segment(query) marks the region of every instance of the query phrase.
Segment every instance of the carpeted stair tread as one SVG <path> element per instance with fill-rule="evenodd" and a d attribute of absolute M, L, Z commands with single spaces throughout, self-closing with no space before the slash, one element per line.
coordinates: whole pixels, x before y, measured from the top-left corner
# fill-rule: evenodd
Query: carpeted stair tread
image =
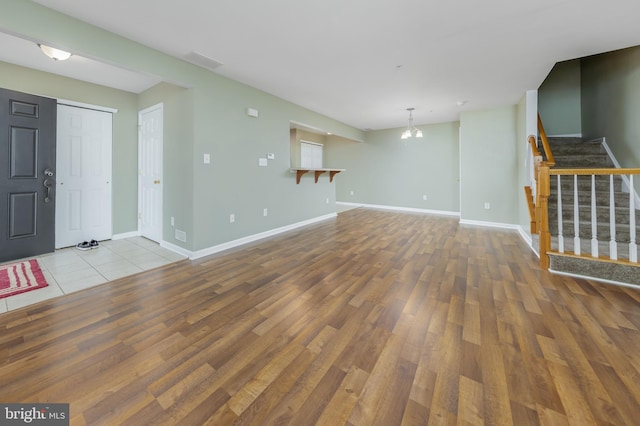
<path fill-rule="evenodd" d="M 613 203 L 617 207 L 622 207 L 629 208 L 629 195 L 622 192 L 614 193 Z M 578 194 L 578 206 L 587 206 L 591 207 L 591 192 L 579 191 Z M 596 205 L 602 207 L 609 207 L 609 192 L 605 194 L 600 193 L 596 195 Z M 562 204 L 563 210 L 566 204 L 567 205 L 573 206 L 573 202 L 574 198 L 573 191 L 566 193 L 563 190 L 562 195 Z M 550 206 L 553 204 L 558 205 L 558 195 L 556 191 L 549 196 L 548 200 Z"/>
<path fill-rule="evenodd" d="M 595 185 L 596 191 L 600 191 L 608 193 L 610 188 L 610 177 L 607 175 L 595 175 Z M 579 191 L 591 191 L 592 181 L 592 176 L 578 176 L 577 182 Z M 569 191 L 573 192 L 574 188 L 574 176 L 560 176 L 562 193 Z M 622 178 L 618 176 L 614 176 L 613 183 L 614 191 L 622 194 Z M 550 183 L 551 190 L 557 190 L 557 176 L 551 176 Z"/>
<path fill-rule="evenodd" d="M 640 285 L 640 266 L 614 263 L 609 261 L 597 259 L 588 259 L 562 255 L 550 254 L 550 269 L 563 272 L 604 279 L 605 280 Z"/>
<path fill-rule="evenodd" d="M 554 155 L 556 168 L 608 168 L 613 167 L 613 164 L 606 153 L 604 154 L 569 155 Z"/>
<path fill-rule="evenodd" d="M 628 224 L 621 224 L 617 223 L 615 228 L 616 230 L 616 241 L 624 243 L 630 242 L 630 228 Z M 609 223 L 596 223 L 597 227 L 596 229 L 598 240 L 604 240 L 609 241 L 611 237 Z M 579 237 L 592 239 L 592 229 L 590 221 L 581 221 L 579 224 Z M 563 236 L 573 238 L 575 234 L 574 227 L 574 222 L 572 220 L 563 222 Z M 558 235 L 558 229 L 557 224 L 554 225 L 550 224 L 549 229 L 551 235 Z M 636 229 L 636 241 L 639 241 L 638 237 L 637 226 Z"/>
<path fill-rule="evenodd" d="M 616 223 L 630 224 L 629 208 L 627 207 L 617 207 L 614 212 Z M 605 223 L 609 223 L 610 219 L 610 210 L 609 206 L 598 206 L 596 209 L 596 217 L 598 222 Z M 578 211 L 578 216 L 580 221 L 590 221 L 592 217 L 591 206 L 589 205 L 580 205 Z M 574 220 L 574 211 L 572 203 L 571 205 L 563 205 L 562 214 L 563 223 L 569 220 Z M 557 222 L 558 218 L 558 212 L 557 205 L 549 205 L 549 224 Z M 640 213 L 636 209 L 635 214 L 636 225 L 640 224 Z"/>
<path fill-rule="evenodd" d="M 588 154 L 593 155 L 602 154 L 606 154 L 606 151 L 602 145 L 603 144 L 585 143 L 561 143 L 557 144 L 550 144 L 551 149 L 553 153 L 554 157 L 560 156 L 575 155 L 586 155 Z"/>

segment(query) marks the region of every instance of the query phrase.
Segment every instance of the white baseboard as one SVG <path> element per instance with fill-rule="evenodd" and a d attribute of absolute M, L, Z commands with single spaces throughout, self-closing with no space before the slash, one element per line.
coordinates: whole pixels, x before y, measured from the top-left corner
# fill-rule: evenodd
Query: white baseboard
<path fill-rule="evenodd" d="M 517 227 L 517 231 L 518 231 L 522 239 L 532 248 L 533 241 L 531 235 L 525 231 L 522 227 L 523 226 L 518 225 Z"/>
<path fill-rule="evenodd" d="M 622 168 L 620 164 L 617 160 L 607 143 L 605 138 L 603 137 L 593 141 L 601 140 L 602 145 L 604 148 L 607 154 L 612 161 L 615 168 Z M 632 191 L 629 177 L 626 175 L 621 175 L 623 182 L 623 192 L 628 192 Z M 640 198 L 634 187 L 634 195 L 635 209 L 640 211 Z"/>
<path fill-rule="evenodd" d="M 423 209 L 403 207 L 383 205 L 368 204 L 362 203 L 358 203 L 342 202 L 336 201 L 336 205 L 342 205 L 358 207 L 373 208 L 405 212 L 420 213 L 449 216 L 459 217 L 460 213 L 451 211 L 435 210 Z"/>
<path fill-rule="evenodd" d="M 189 258 L 192 259 L 196 259 L 233 248 L 275 235 L 306 226 L 322 221 L 337 217 L 337 213 L 331 213 L 326 215 L 299 222 L 289 225 L 245 237 L 207 248 L 190 253 Z"/>
<path fill-rule="evenodd" d="M 568 137 L 577 138 L 582 138 L 582 133 L 574 133 L 572 134 L 561 134 L 547 135 L 547 137 L 556 137 L 560 138 L 561 137 L 565 137 L 570 138 Z"/>
<path fill-rule="evenodd" d="M 160 242 L 160 246 L 174 252 L 187 257 L 188 258 L 192 258 L 193 254 L 193 252 L 191 251 L 176 245 L 163 240 L 163 241 Z"/>
<path fill-rule="evenodd" d="M 141 235 L 139 231 L 131 231 L 131 232 L 116 234 L 112 235 L 111 239 L 113 240 L 117 240 L 129 238 L 136 237 Z"/>
<path fill-rule="evenodd" d="M 547 270 L 554 274 L 568 276 L 576 278 L 598 281 L 619 286 L 632 288 L 636 289 L 640 289 L 640 286 L 633 284 L 615 281 L 597 277 L 593 277 L 585 275 L 575 274 L 561 271 L 557 271 L 552 269 Z"/>
<path fill-rule="evenodd" d="M 497 228 L 515 230 L 519 232 L 522 228 L 518 225 L 502 223 L 471 220 L 461 219 L 459 223 L 465 225 L 469 225 L 485 227 Z"/>

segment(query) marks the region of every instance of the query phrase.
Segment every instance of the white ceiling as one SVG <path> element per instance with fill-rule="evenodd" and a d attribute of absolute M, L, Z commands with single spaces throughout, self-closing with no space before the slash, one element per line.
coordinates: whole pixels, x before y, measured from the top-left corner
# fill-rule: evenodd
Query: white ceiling
<path fill-rule="evenodd" d="M 35 0 L 43 5 L 180 58 L 194 51 L 222 63 L 215 72 L 362 129 L 377 129 L 406 126 L 407 108 L 414 107 L 415 125 L 456 120 L 461 110 L 474 110 L 517 103 L 526 90 L 538 88 L 554 63 L 640 44 L 637 20 L 640 15 L 640 2 L 636 0 L 484 0 L 437 1 L 433 0 L 237 0 L 233 1 L 205 0 L 176 1 L 172 0 Z M 467 101 L 461 108 L 457 101 Z"/>

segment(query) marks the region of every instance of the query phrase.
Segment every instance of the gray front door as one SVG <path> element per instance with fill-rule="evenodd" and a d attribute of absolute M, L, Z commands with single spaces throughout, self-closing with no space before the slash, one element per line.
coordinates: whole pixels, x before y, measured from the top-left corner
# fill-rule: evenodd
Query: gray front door
<path fill-rule="evenodd" d="M 45 98 L 4 89 L 0 89 L 0 262 L 33 256 L 54 251 L 55 238 L 55 194 L 56 114 L 57 102 L 53 99 Z"/>

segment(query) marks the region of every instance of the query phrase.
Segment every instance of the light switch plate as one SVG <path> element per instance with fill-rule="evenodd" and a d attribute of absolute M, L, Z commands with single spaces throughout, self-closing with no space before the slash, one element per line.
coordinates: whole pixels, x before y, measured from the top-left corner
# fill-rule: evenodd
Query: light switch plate
<path fill-rule="evenodd" d="M 258 165 L 261 166 L 265 167 L 268 166 L 268 160 L 265 158 L 259 158 L 259 160 Z"/>
<path fill-rule="evenodd" d="M 210 155 L 209 153 L 204 153 L 203 158 L 204 164 L 210 164 L 211 160 Z"/>

